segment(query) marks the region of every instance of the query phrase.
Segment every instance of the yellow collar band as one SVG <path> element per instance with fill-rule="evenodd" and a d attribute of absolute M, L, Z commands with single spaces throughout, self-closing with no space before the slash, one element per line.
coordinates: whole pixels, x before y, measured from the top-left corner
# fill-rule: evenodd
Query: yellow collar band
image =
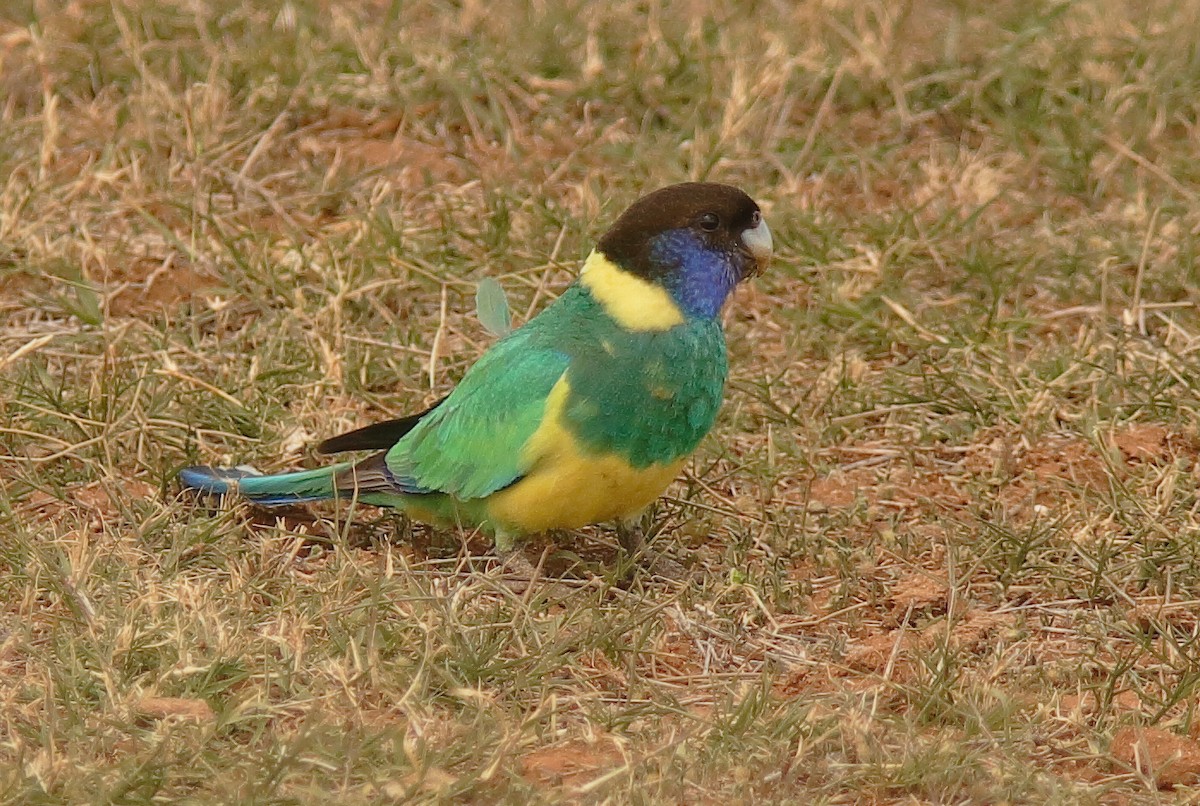
<path fill-rule="evenodd" d="M 586 260 L 580 275 L 581 284 L 587 288 L 608 314 L 624 328 L 635 331 L 664 331 L 684 323 L 686 318 L 666 289 L 622 269 L 597 250 L 593 250 Z"/>

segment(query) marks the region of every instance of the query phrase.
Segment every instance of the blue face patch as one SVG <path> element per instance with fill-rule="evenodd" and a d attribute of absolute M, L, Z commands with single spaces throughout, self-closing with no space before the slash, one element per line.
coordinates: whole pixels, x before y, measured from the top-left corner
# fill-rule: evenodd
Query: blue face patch
<path fill-rule="evenodd" d="M 665 270 L 663 284 L 686 316 L 712 318 L 718 315 L 727 298 L 737 284 L 739 274 L 734 255 L 722 250 L 715 250 L 705 245 L 698 235 L 688 229 L 673 229 L 656 236 L 651 242 L 650 259 L 659 267 Z"/>

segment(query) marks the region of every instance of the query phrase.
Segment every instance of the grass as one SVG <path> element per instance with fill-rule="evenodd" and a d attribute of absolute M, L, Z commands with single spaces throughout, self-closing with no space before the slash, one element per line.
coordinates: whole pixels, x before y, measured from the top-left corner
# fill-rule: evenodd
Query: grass
<path fill-rule="evenodd" d="M 1200 67 L 1192 2 L 952 3 L 501 4 L 288 2 L 277 9 L 235 1 L 9 3 L 0 14 L 0 790 L 4 802 L 467 802 L 1186 803 L 1167 756 L 1132 749 L 1123 727 L 1159 729 L 1198 754 L 1200 558 L 1200 317 L 1198 310 Z M 178 496 L 174 472 L 192 462 L 304 467 L 314 440 L 425 405 L 445 392 L 492 340 L 472 312 L 477 282 L 498 278 L 521 322 L 564 288 L 597 235 L 632 198 L 665 183 L 703 177 L 742 185 L 763 204 L 779 245 L 772 271 L 738 295 L 726 316 L 733 372 L 719 426 L 654 513 L 662 548 L 700 573 L 686 587 L 641 576 L 617 587 L 612 533 L 596 528 L 556 542 L 592 562 L 598 576 L 517 593 L 501 581 L 480 539 L 414 528 L 373 512 L 319 508 L 275 518 L 241 509 L 210 511 Z"/>

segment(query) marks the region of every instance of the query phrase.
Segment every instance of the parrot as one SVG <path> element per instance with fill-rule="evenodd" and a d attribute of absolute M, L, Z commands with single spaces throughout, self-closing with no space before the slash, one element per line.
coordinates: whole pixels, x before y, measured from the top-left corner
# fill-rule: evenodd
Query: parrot
<path fill-rule="evenodd" d="M 185 467 L 178 474 L 182 487 L 207 495 L 237 495 L 256 505 L 268 507 L 337 499 L 397 509 L 411 519 L 439 527 L 479 528 L 492 536 L 497 556 L 509 567 L 531 568 L 519 552 L 525 537 L 540 533 L 615 521 L 622 547 L 633 554 L 646 547 L 636 520 L 668 487 L 715 423 L 727 375 L 727 347 L 720 314 L 737 285 L 764 272 L 773 254 L 773 239 L 758 204 L 739 187 L 711 182 L 687 182 L 663 187 L 639 198 L 618 217 L 587 256 L 577 277 L 553 303 L 488 348 L 447 396 L 417 414 L 369 425 L 319 443 L 322 455 L 371 450 L 370 456 L 307 470 L 267 475 L 246 468 Z"/>

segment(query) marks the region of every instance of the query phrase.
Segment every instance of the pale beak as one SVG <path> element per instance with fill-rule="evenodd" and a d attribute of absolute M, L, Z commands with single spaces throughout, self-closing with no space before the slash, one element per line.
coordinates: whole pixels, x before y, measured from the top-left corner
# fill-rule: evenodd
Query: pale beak
<path fill-rule="evenodd" d="M 765 220 L 761 220 L 756 226 L 743 231 L 741 236 L 743 243 L 755 261 L 756 267 L 750 276 L 756 276 L 763 273 L 769 263 L 773 253 L 773 242 L 771 234 Z"/>

